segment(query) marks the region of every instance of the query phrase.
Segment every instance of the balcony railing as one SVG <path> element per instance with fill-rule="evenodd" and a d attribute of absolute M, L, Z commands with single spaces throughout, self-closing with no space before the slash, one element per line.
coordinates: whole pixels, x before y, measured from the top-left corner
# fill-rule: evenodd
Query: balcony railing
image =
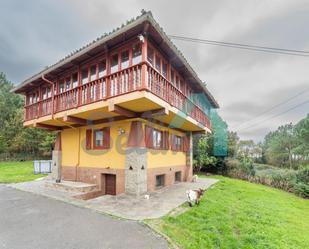
<path fill-rule="evenodd" d="M 67 110 L 117 96 L 139 90 L 145 90 L 150 92 L 159 97 L 208 128 L 210 128 L 210 123 L 208 117 L 202 110 L 180 91 L 170 82 L 167 80 L 150 65 L 147 63 L 145 64 L 147 68 L 146 75 L 147 82 L 146 86 L 142 84 L 142 63 L 141 63 L 93 81 L 64 92 L 56 94 L 54 97 L 54 104 L 53 109 L 55 113 Z M 52 114 L 52 98 L 47 98 L 47 99 L 25 106 L 25 121 L 30 120 Z"/>

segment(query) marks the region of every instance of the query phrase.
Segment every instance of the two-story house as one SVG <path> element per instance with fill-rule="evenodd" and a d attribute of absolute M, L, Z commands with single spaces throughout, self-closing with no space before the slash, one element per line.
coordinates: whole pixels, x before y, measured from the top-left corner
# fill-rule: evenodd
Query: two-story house
<path fill-rule="evenodd" d="M 106 34 L 31 77 L 15 88 L 15 92 L 25 96 L 24 119 L 24 126 L 42 128 L 57 132 L 57 138 L 53 154 L 54 165 L 60 172 L 61 179 L 96 184 L 103 194 L 133 193 L 138 194 L 154 190 L 159 187 L 182 181 L 190 181 L 192 177 L 192 133 L 211 132 L 209 113 L 211 108 L 218 108 L 218 104 L 186 60 L 157 23 L 150 12 L 145 12 L 110 33 Z"/>

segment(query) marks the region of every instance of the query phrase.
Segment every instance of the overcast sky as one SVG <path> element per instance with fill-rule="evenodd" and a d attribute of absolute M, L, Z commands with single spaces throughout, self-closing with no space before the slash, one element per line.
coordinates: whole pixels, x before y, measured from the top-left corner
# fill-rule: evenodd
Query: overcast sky
<path fill-rule="evenodd" d="M 296 0 L 240 1 L 168 1 L 164 0 L 148 1 L 143 0 L 125 1 L 79 0 L 66 1 L 0 0 L 0 70 L 6 73 L 8 79 L 16 84 L 47 66 L 54 63 L 72 51 L 84 45 L 102 34 L 119 26 L 127 20 L 140 14 L 140 9 L 151 10 L 154 17 L 168 34 L 178 35 L 223 41 L 301 50 L 309 50 L 309 2 Z M 309 65 L 309 58 L 249 51 L 180 41 L 174 41 L 199 75 L 201 79 L 207 82 L 207 86 L 221 106 L 219 112 L 232 130 L 237 130 L 242 139 L 250 139 L 261 140 L 265 134 L 282 124 L 298 121 L 309 113 L 309 102 L 279 116 L 271 118 L 309 99 Z M 268 113 L 256 118 L 261 113 L 275 105 L 301 92 L 303 94 Z"/>

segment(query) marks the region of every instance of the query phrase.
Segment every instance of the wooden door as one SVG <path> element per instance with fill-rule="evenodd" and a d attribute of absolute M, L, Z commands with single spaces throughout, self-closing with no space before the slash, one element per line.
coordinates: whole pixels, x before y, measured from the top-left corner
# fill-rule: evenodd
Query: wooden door
<path fill-rule="evenodd" d="M 106 179 L 105 186 L 105 194 L 112 195 L 116 195 L 116 175 L 110 174 L 106 174 L 106 176 L 105 181 Z"/>

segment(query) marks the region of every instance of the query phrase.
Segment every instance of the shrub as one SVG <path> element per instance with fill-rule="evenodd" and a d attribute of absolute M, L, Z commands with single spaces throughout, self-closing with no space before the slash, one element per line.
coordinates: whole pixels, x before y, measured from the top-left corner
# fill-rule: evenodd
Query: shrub
<path fill-rule="evenodd" d="M 225 161 L 227 168 L 227 174 L 228 176 L 270 186 L 294 193 L 300 196 L 305 198 L 309 198 L 309 166 L 304 167 L 298 171 L 285 169 L 281 169 L 267 165 L 259 165 L 255 166 L 250 159 L 244 157 L 237 159 L 229 159 Z"/>
<path fill-rule="evenodd" d="M 305 167 L 304 167 L 297 172 L 296 174 L 296 178 L 293 185 L 294 185 L 294 191 L 299 195 L 306 198 L 309 198 L 309 166 Z"/>

